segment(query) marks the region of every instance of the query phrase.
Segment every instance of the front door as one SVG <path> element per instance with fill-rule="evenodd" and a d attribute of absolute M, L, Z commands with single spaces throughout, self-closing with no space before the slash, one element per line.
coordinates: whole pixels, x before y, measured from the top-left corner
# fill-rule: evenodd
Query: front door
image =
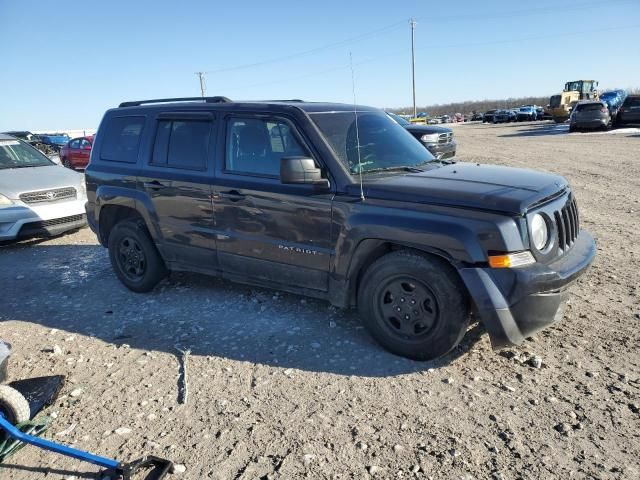
<path fill-rule="evenodd" d="M 220 267 L 228 277 L 240 280 L 256 280 L 261 283 L 286 285 L 327 292 L 330 260 L 333 251 L 330 241 L 332 192 L 320 192 L 310 185 L 282 185 L 279 178 L 280 158 L 287 156 L 311 156 L 311 152 L 291 122 L 285 119 L 260 116 L 229 116 L 226 120 L 225 138 L 224 159 L 216 163 L 216 181 L 213 194 L 215 215 L 216 242 Z"/>
<path fill-rule="evenodd" d="M 170 267 L 201 271 L 214 270 L 217 266 L 213 225 L 214 220 L 211 199 L 213 176 L 213 154 L 215 141 L 213 116 L 209 114 L 176 112 L 169 114 L 161 114 L 156 120 L 156 130 L 152 153 L 139 177 L 139 184 L 150 201 L 152 214 L 159 231 L 159 247 L 165 259 L 171 263 Z"/>

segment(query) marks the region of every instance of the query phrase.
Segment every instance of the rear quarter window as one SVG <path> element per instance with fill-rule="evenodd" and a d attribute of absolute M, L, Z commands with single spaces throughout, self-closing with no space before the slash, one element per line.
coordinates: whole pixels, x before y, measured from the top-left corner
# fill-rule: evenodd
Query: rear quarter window
<path fill-rule="evenodd" d="M 128 163 L 136 163 L 138 156 L 141 135 L 143 130 L 146 118 L 145 116 L 121 116 L 108 119 L 105 129 L 100 156 L 101 160 Z"/>

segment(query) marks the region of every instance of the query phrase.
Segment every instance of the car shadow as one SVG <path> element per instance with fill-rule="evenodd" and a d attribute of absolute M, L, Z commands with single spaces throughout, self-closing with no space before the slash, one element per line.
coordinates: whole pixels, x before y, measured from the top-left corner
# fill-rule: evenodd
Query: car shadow
<path fill-rule="evenodd" d="M 0 478 L 3 470 L 10 472 L 24 472 L 32 474 L 38 474 L 38 478 L 44 478 L 50 475 L 55 475 L 64 478 L 89 479 L 104 478 L 99 473 L 83 472 L 79 472 L 75 470 L 65 470 L 46 467 L 28 467 L 23 465 L 3 463 L 4 464 L 0 464 Z"/>
<path fill-rule="evenodd" d="M 568 134 L 569 132 L 569 124 L 562 124 L 550 123 L 544 122 L 546 123 L 534 124 L 528 125 L 528 128 L 519 130 L 511 133 L 506 133 L 498 136 L 503 138 L 514 137 L 549 136 Z M 513 126 L 519 126 L 516 122 Z"/>
<path fill-rule="evenodd" d="M 337 309 L 325 302 L 270 290 L 234 284 L 223 279 L 194 274 L 174 274 L 149 294 L 136 294 L 126 289 L 113 274 L 106 250 L 97 245 L 43 245 L 34 243 L 0 247 L 0 283 L 3 287 L 3 299 L 0 303 L 0 328 L 5 320 L 27 321 L 47 327 L 97 338 L 114 345 L 126 344 L 133 348 L 168 352 L 174 355 L 180 350 L 189 350 L 196 355 L 215 356 L 261 364 L 319 372 L 373 377 L 392 376 L 446 366 L 471 349 L 482 337 L 483 330 L 480 324 L 474 324 L 458 347 L 441 359 L 428 362 L 417 362 L 388 353 L 375 343 L 361 324 L 356 312 Z"/>

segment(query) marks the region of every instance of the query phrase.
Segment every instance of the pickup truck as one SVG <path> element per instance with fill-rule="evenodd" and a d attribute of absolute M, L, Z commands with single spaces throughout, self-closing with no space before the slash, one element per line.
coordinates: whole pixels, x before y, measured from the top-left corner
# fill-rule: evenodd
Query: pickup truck
<path fill-rule="evenodd" d="M 439 357 L 453 349 L 464 335 L 472 317 L 482 322 L 495 348 L 517 344 L 560 318 L 570 285 L 587 270 L 597 251 L 592 236 L 580 227 L 576 197 L 564 177 L 531 170 L 439 160 L 383 111 L 370 107 L 294 100 L 235 102 L 223 97 L 127 101 L 106 112 L 96 135 L 86 175 L 88 223 L 106 248 L 116 277 L 133 292 L 149 292 L 173 270 L 188 270 L 218 276 L 229 280 L 321 298 L 340 308 L 356 307 L 366 328 L 383 347 L 396 354 L 423 361 Z"/>

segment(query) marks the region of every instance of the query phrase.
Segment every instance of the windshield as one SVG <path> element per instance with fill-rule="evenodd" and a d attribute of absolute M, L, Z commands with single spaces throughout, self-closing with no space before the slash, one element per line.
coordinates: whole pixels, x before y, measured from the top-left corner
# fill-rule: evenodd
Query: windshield
<path fill-rule="evenodd" d="M 48 158 L 35 149 L 17 140 L 0 140 L 0 169 L 21 168 L 45 166 L 55 165 Z"/>
<path fill-rule="evenodd" d="M 311 113 L 310 116 L 330 145 L 338 158 L 352 174 L 383 170 L 398 169 L 405 167 L 414 167 L 434 160 L 433 156 L 409 132 L 392 120 L 383 111 L 362 111 L 357 113 L 357 132 L 356 128 L 356 112 L 344 111 L 338 112 L 327 112 Z M 358 143 L 360 152 L 358 156 Z"/>
<path fill-rule="evenodd" d="M 411 123 L 407 120 L 399 116 L 399 115 L 388 112 L 387 113 L 388 115 L 399 124 L 404 126 L 407 125 L 411 125 Z"/>

